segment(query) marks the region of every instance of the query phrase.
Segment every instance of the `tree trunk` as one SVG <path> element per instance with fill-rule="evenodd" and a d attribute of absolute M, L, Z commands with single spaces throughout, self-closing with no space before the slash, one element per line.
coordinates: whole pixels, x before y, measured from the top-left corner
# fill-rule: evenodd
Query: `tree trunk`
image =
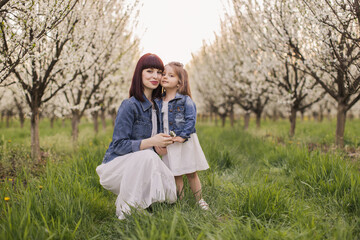
<path fill-rule="evenodd" d="M 21 129 L 22 127 L 23 129 L 25 120 L 25 115 L 24 115 L 23 111 L 19 111 L 18 115 L 19 117 Z"/>
<path fill-rule="evenodd" d="M 344 135 L 346 119 L 346 105 L 343 103 L 339 102 L 338 105 L 337 112 L 337 116 L 336 135 L 336 145 L 342 147 L 344 146 Z"/>
<path fill-rule="evenodd" d="M 250 113 L 246 112 L 244 116 L 244 130 L 247 130 L 249 126 L 250 117 Z"/>
<path fill-rule="evenodd" d="M 230 120 L 231 127 L 234 127 L 235 119 L 235 117 L 233 109 L 231 109 L 230 114 L 229 116 Z"/>
<path fill-rule="evenodd" d="M 260 128 L 261 124 L 261 112 L 257 112 L 256 115 L 256 127 L 259 128 Z"/>
<path fill-rule="evenodd" d="M 98 121 L 98 111 L 96 111 L 92 113 L 94 128 L 95 133 L 97 134 L 99 130 L 98 129 L 98 124 L 99 126 Z"/>
<path fill-rule="evenodd" d="M 206 122 L 207 118 L 207 115 L 203 113 L 201 115 L 201 122 Z"/>
<path fill-rule="evenodd" d="M 319 119 L 318 117 L 319 122 L 322 122 L 324 117 L 324 112 L 323 114 L 324 110 L 322 105 L 320 105 L 319 110 Z"/>
<path fill-rule="evenodd" d="M 272 120 L 275 121 L 277 121 L 279 116 L 278 113 L 277 109 L 275 108 L 273 108 Z"/>
<path fill-rule="evenodd" d="M 72 110 L 72 120 L 71 118 L 72 124 L 72 136 L 73 142 L 77 142 L 79 133 L 79 126 L 80 118 L 80 114 L 78 110 L 74 110 L 73 112 Z"/>
<path fill-rule="evenodd" d="M 62 128 L 65 128 L 65 118 L 62 118 Z"/>
<path fill-rule="evenodd" d="M 24 126 L 25 116 L 24 111 L 22 106 L 16 99 L 15 97 L 14 100 L 18 111 L 18 115 L 20 122 L 20 127 L 23 128 Z"/>
<path fill-rule="evenodd" d="M 225 127 L 226 121 L 226 115 L 224 114 L 225 115 L 220 115 L 221 120 L 222 124 L 222 127 Z"/>
<path fill-rule="evenodd" d="M 32 114 L 31 115 L 31 153 L 32 159 L 36 161 L 40 161 L 41 159 L 40 143 L 39 130 L 39 107 L 37 106 L 33 106 L 31 110 Z M 33 104 L 36 105 L 36 104 L 37 103 Z"/>
<path fill-rule="evenodd" d="M 3 122 L 5 116 L 5 112 L 3 111 L 1 111 L 1 122 Z"/>
<path fill-rule="evenodd" d="M 296 119 L 297 111 L 293 106 L 291 109 L 291 113 L 289 118 L 290 122 L 290 127 L 289 136 L 292 137 L 293 137 L 295 133 L 296 123 Z"/>
<path fill-rule="evenodd" d="M 312 113 L 313 120 L 318 121 L 319 119 L 318 112 L 314 111 Z"/>
<path fill-rule="evenodd" d="M 327 120 L 330 121 L 331 121 L 331 109 L 329 108 L 327 108 Z"/>
<path fill-rule="evenodd" d="M 218 126 L 218 116 L 215 114 L 214 113 L 215 126 Z"/>
<path fill-rule="evenodd" d="M 52 130 L 54 126 L 55 116 L 52 116 L 50 119 L 50 126 Z"/>
<path fill-rule="evenodd" d="M 100 118 L 101 118 L 103 132 L 104 131 L 106 130 L 106 121 L 105 110 L 101 110 Z"/>
<path fill-rule="evenodd" d="M 112 121 L 112 125 L 114 128 L 115 124 L 116 118 L 117 115 L 115 110 L 114 109 L 111 113 Z"/>
<path fill-rule="evenodd" d="M 11 116 L 12 114 L 10 110 L 9 109 L 6 113 L 6 128 L 9 128 L 10 126 L 10 122 Z"/>

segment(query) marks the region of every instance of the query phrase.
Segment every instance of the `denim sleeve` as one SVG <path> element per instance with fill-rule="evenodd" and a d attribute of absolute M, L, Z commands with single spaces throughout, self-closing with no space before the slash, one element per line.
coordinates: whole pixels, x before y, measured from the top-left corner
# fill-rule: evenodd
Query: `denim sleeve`
<path fill-rule="evenodd" d="M 191 136 L 189 135 L 195 132 L 196 116 L 196 108 L 195 104 L 191 99 L 191 98 L 187 96 L 186 98 L 185 105 L 185 122 L 184 127 L 179 135 L 181 137 L 185 139 L 187 139 Z"/>
<path fill-rule="evenodd" d="M 135 109 L 133 103 L 128 99 L 123 101 L 118 111 L 115 123 L 114 131 L 113 136 L 113 143 L 114 153 L 120 156 L 127 154 L 131 152 L 135 152 L 140 150 L 140 146 L 141 140 L 132 140 L 131 137 L 134 122 L 135 118 Z"/>

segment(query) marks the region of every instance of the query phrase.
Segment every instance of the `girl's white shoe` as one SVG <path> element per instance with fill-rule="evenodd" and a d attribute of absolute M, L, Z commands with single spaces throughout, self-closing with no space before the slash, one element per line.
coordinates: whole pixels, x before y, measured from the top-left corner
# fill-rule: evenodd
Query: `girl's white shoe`
<path fill-rule="evenodd" d="M 210 210 L 209 206 L 205 201 L 204 199 L 200 199 L 197 203 L 200 207 L 202 210 L 206 210 L 206 211 Z"/>

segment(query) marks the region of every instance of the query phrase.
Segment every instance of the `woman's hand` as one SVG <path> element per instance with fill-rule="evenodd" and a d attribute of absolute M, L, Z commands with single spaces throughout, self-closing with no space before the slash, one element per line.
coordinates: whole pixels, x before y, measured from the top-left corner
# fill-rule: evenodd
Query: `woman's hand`
<path fill-rule="evenodd" d="M 173 143 L 173 139 L 170 135 L 162 133 L 160 133 L 150 138 L 154 144 L 153 146 L 164 147 L 165 147 Z"/>
<path fill-rule="evenodd" d="M 167 148 L 165 147 L 160 147 L 156 146 L 154 147 L 156 152 L 160 155 L 163 156 L 167 154 Z"/>
<path fill-rule="evenodd" d="M 179 136 L 175 136 L 177 137 L 173 137 L 173 142 L 177 142 L 182 143 L 186 140 L 185 139 Z"/>
<path fill-rule="evenodd" d="M 173 139 L 170 135 L 162 133 L 160 133 L 150 138 L 142 140 L 140 146 L 140 150 L 146 149 L 152 147 L 165 147 L 173 143 Z"/>

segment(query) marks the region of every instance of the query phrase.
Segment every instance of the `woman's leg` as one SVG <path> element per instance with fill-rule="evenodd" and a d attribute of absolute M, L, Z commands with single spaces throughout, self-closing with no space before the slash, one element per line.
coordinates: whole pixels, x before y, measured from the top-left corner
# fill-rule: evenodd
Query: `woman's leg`
<path fill-rule="evenodd" d="M 184 185 L 183 180 L 183 176 L 175 176 L 175 181 L 177 190 L 178 198 L 181 200 L 182 199 L 184 195 L 183 186 Z"/>
<path fill-rule="evenodd" d="M 202 198 L 201 185 L 200 180 L 198 176 L 197 172 L 193 172 L 195 173 L 186 174 L 191 189 L 195 197 L 196 201 L 198 201 Z"/>

